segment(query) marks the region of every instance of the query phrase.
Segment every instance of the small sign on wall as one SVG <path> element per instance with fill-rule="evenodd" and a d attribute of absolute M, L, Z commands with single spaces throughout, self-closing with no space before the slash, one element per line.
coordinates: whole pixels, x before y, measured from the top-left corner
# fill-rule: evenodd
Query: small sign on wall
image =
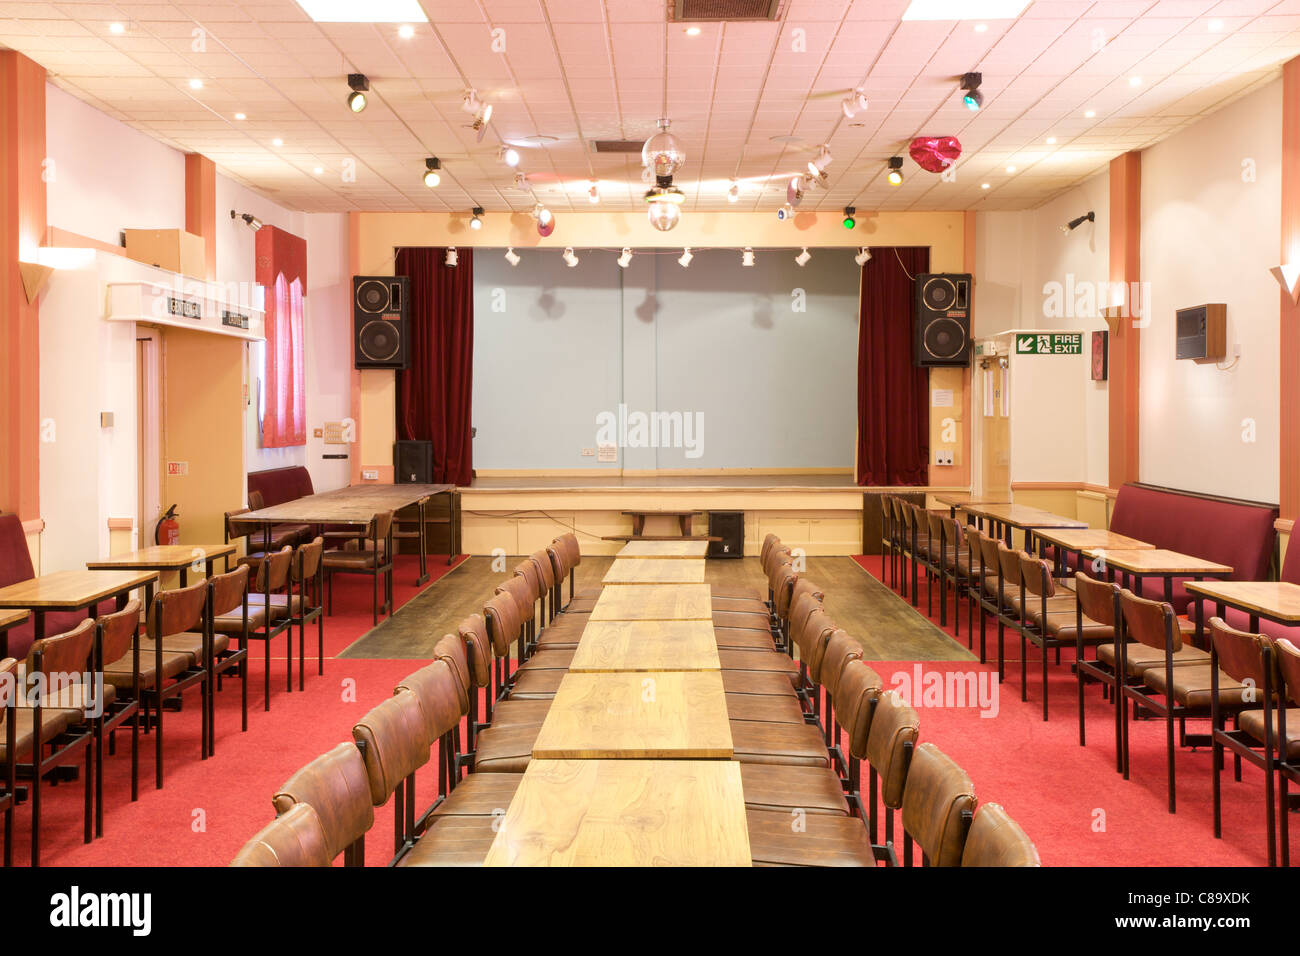
<path fill-rule="evenodd" d="M 1043 355 L 1082 355 L 1082 332 L 1073 333 L 1017 333 L 1015 337 L 1015 354 L 1020 355 L 1030 354 Z"/>
<path fill-rule="evenodd" d="M 617 446 L 612 444 L 600 444 L 597 448 L 597 461 L 601 463 L 614 463 L 618 461 Z"/>
<path fill-rule="evenodd" d="M 932 392 L 932 406 L 938 408 L 951 408 L 954 404 L 954 392 L 950 389 L 934 389 Z"/>
<path fill-rule="evenodd" d="M 182 477 L 188 475 L 188 461 L 168 461 L 166 467 L 166 473 L 168 477 Z"/>

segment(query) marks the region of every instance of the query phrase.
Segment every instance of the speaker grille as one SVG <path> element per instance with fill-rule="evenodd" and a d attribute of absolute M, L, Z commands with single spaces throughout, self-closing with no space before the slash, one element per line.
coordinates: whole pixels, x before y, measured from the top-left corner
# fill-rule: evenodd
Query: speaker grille
<path fill-rule="evenodd" d="M 945 276 L 936 276 L 926 280 L 922 290 L 922 300 L 925 307 L 934 311 L 947 311 L 955 307 L 957 296 L 957 291 L 953 282 Z"/>
<path fill-rule="evenodd" d="M 359 348 L 364 358 L 370 361 L 379 362 L 391 361 L 397 355 L 401 343 L 399 330 L 395 328 L 391 322 L 383 319 L 376 319 L 363 325 L 358 336 Z"/>
<path fill-rule="evenodd" d="M 929 321 L 924 330 L 924 346 L 929 355 L 938 359 L 955 359 L 964 352 L 967 340 L 964 327 L 958 322 L 946 316 L 940 316 Z"/>
<path fill-rule="evenodd" d="M 390 310 L 391 302 L 391 293 L 388 283 L 377 280 L 368 280 L 358 284 L 356 296 L 357 307 L 366 313 L 379 314 Z"/>

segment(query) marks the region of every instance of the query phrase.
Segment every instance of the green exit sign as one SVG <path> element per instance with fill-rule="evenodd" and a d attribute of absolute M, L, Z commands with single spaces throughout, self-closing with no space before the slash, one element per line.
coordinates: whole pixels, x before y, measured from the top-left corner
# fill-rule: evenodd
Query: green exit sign
<path fill-rule="evenodd" d="M 1045 355 L 1075 355 L 1082 354 L 1083 332 L 1073 333 L 1017 333 L 1015 337 L 1015 353 L 1024 355 L 1028 354 Z"/>

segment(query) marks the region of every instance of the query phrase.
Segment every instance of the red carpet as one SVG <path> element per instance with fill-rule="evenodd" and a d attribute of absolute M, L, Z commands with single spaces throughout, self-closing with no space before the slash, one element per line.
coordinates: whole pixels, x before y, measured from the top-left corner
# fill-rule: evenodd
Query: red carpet
<path fill-rule="evenodd" d="M 325 618 L 326 656 L 324 677 L 317 674 L 314 630 L 308 629 L 305 691 L 297 691 L 296 644 L 293 693 L 286 692 L 283 637 L 273 650 L 271 711 L 263 711 L 261 647 L 254 644 L 249 695 L 249 731 L 240 733 L 239 681 L 226 681 L 216 700 L 216 753 L 206 761 L 199 760 L 200 715 L 198 693 L 187 693 L 182 713 L 168 712 L 164 719 L 165 788 L 154 788 L 154 737 L 140 735 L 140 801 L 130 803 L 129 731 L 119 734 L 117 754 L 105 758 L 104 836 L 87 845 L 82 842 L 82 781 L 42 789 L 42 866 L 98 866 L 224 866 L 256 831 L 272 819 L 271 794 L 300 767 L 339 742 L 349 740 L 353 722 L 390 694 L 397 681 L 422 665 L 422 661 L 334 659 L 334 655 L 372 627 L 370 581 L 346 574 L 335 581 L 335 614 Z M 382 865 L 392 853 L 392 807 L 376 809 L 376 824 L 368 838 L 367 863 Z M 394 581 L 395 604 L 400 607 L 415 596 L 416 558 L 398 557 Z M 25 803 L 15 813 L 14 864 L 25 865 L 30 861 L 30 813 Z M 431 795 L 436 789 L 436 767 L 417 778 L 417 799 Z M 435 555 L 429 563 L 431 583 L 454 568 Z"/>
<path fill-rule="evenodd" d="M 1266 865 L 1263 773 L 1244 765 L 1242 782 L 1233 782 L 1230 759 L 1222 778 L 1224 805 L 1223 840 L 1213 838 L 1209 748 L 1176 751 L 1177 815 L 1167 813 L 1164 721 L 1144 721 L 1131 724 L 1131 779 L 1126 781 L 1114 769 L 1113 711 L 1096 685 L 1089 685 L 1085 699 L 1087 747 L 1078 744 L 1076 681 L 1068 665 L 1074 654 L 1062 651 L 1062 665 L 1049 664 L 1049 722 L 1042 721 L 1039 651 L 1029 645 L 1028 703 L 1020 701 L 1019 636 L 1008 632 L 1006 680 L 999 690 L 997 717 L 982 718 L 977 707 L 919 707 L 922 741 L 934 742 L 971 776 L 978 800 L 1001 803 L 1034 840 L 1045 865 L 1178 866 Z M 996 624 L 989 626 L 990 667 L 974 662 L 923 662 L 923 673 L 989 672 L 996 681 Z M 888 689 L 914 677 L 915 662 L 871 662 Z M 881 578 L 880 556 L 855 558 L 872 575 Z M 967 610 L 962 601 L 960 645 L 967 646 Z M 1189 732 L 1205 732 L 1209 721 L 1189 721 Z M 925 612 L 925 584 L 920 578 L 920 614 Z M 950 599 L 947 632 L 952 635 L 953 607 Z M 938 627 L 938 588 L 932 621 Z"/>

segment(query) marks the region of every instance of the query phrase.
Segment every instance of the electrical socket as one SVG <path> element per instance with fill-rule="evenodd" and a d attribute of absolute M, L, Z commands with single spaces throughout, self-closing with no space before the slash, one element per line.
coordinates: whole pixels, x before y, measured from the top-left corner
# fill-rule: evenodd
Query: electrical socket
<path fill-rule="evenodd" d="M 942 448 L 935 451 L 935 466 L 954 466 L 954 451 L 950 448 Z"/>
<path fill-rule="evenodd" d="M 596 453 L 595 448 L 585 447 L 580 449 L 580 457 L 594 457 Z"/>
<path fill-rule="evenodd" d="M 379 474 L 377 470 L 362 470 L 362 476 L 363 480 L 372 481 L 377 481 L 379 477 Z"/>

